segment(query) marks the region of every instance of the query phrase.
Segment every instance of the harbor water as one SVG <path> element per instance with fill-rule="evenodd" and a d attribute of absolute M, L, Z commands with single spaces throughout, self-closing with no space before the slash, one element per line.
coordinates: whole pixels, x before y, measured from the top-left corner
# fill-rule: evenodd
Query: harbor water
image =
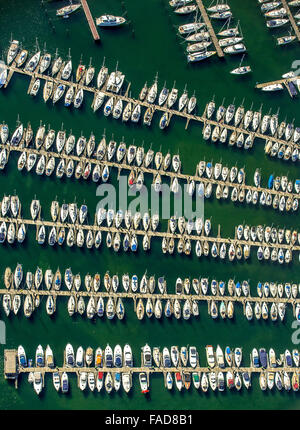
<path fill-rule="evenodd" d="M 82 9 L 71 15 L 69 19 L 61 19 L 55 16 L 56 9 L 65 5 L 65 1 L 11 0 L 0 2 L 0 26 L 3 30 L 0 35 L 0 48 L 5 59 L 11 35 L 33 54 L 36 50 L 36 37 L 41 50 L 46 43 L 47 51 L 54 55 L 57 47 L 60 56 L 66 59 L 70 49 L 74 69 L 81 60 L 88 67 L 91 57 L 97 73 L 104 60 L 111 73 L 117 66 L 126 76 L 126 85 L 131 82 L 130 92 L 136 99 L 146 80 L 150 86 L 158 72 L 159 91 L 165 82 L 171 89 L 175 80 L 180 95 L 186 84 L 190 96 L 195 92 L 197 99 L 197 113 L 201 115 L 207 103 L 214 97 L 217 106 L 225 99 L 225 106 L 233 102 L 238 105 L 244 101 L 244 107 L 258 110 L 263 103 L 263 113 L 276 113 L 280 107 L 279 120 L 295 121 L 295 125 L 300 125 L 299 98 L 292 100 L 287 91 L 271 94 L 254 89 L 256 82 L 274 81 L 290 70 L 299 53 L 299 42 L 283 48 L 277 47 L 274 34 L 284 34 L 284 29 L 273 32 L 267 29 L 257 1 L 247 0 L 228 0 L 234 17 L 239 20 L 248 52 L 243 63 L 251 66 L 253 73 L 243 77 L 235 77 L 228 72 L 239 66 L 240 58 L 220 59 L 216 56 L 200 64 L 187 64 L 184 41 L 177 35 L 176 26 L 189 21 L 187 17 L 177 17 L 166 0 L 143 2 L 136 0 L 88 0 L 94 18 L 106 13 L 125 16 L 130 23 L 118 29 L 99 29 L 101 42 L 95 45 Z M 68 395 L 58 394 L 53 387 L 51 375 L 46 376 L 44 391 L 38 398 L 24 374 L 20 379 L 18 389 L 3 378 L 3 348 L 15 348 L 22 343 L 28 356 L 34 358 L 37 344 L 52 346 L 57 365 L 62 365 L 65 345 L 70 342 L 76 348 L 82 344 L 83 348 L 130 343 L 137 366 L 140 362 L 140 348 L 147 343 L 151 346 L 194 345 L 199 349 L 200 365 L 206 365 L 205 348 L 207 344 L 243 348 L 243 363 L 247 367 L 252 348 L 273 347 L 277 354 L 299 347 L 292 343 L 292 307 L 288 306 L 284 322 L 247 321 L 240 305 L 235 306 L 234 320 L 214 320 L 208 315 L 206 302 L 200 303 L 200 316 L 187 321 L 163 318 L 159 321 L 154 318 L 139 321 L 134 313 L 132 301 L 125 301 L 126 315 L 123 321 L 102 319 L 89 320 L 78 315 L 70 318 L 67 312 L 67 299 L 60 298 L 53 319 L 46 314 L 44 299 L 29 321 L 22 313 L 6 318 L 1 305 L 0 318 L 6 323 L 6 345 L 1 345 L 0 374 L 0 409 L 229 409 L 287 409 L 299 407 L 298 392 L 261 392 L 257 375 L 253 377 L 251 389 L 218 393 L 196 391 L 193 387 L 180 393 L 175 389 L 168 391 L 164 386 L 163 375 L 151 375 L 149 396 L 141 394 L 137 376 L 133 377 L 133 387 L 128 396 L 122 389 L 116 393 L 81 392 L 77 386 L 76 376 L 70 376 L 70 391 Z M 155 114 L 150 128 L 142 124 L 125 124 L 110 117 L 103 117 L 103 107 L 95 115 L 91 107 L 93 95 L 86 92 L 82 106 L 79 110 L 65 108 L 62 102 L 44 104 L 41 90 L 35 99 L 27 95 L 30 77 L 15 73 L 6 89 L 0 90 L 0 121 L 5 121 L 13 131 L 18 117 L 25 127 L 29 120 L 34 131 L 43 123 L 57 131 L 62 127 L 77 137 L 82 133 L 88 138 L 93 130 L 98 144 L 104 132 L 108 141 L 112 135 L 118 143 L 122 138 L 127 144 L 144 145 L 144 149 L 180 154 L 183 173 L 194 174 L 199 160 L 219 162 L 229 166 L 245 167 L 247 183 L 252 184 L 255 168 L 260 167 L 265 188 L 270 174 L 277 176 L 286 175 L 294 181 L 298 176 L 298 167 L 293 163 L 270 158 L 264 154 L 264 142 L 258 138 L 250 151 L 204 141 L 202 135 L 203 125 L 191 121 L 186 131 L 184 119 L 173 117 L 168 128 L 163 131 L 157 126 L 161 115 Z M 58 266 L 62 273 L 69 266 L 74 273 L 104 274 L 108 269 L 111 274 L 136 273 L 140 279 L 147 269 L 147 275 L 165 276 L 169 292 L 174 292 L 176 277 L 206 277 L 219 280 L 249 280 L 254 297 L 258 281 L 299 282 L 299 259 L 295 252 L 292 264 L 280 266 L 269 261 L 259 263 L 254 249 L 249 260 L 231 263 L 227 260 L 181 255 L 162 255 L 160 239 L 151 240 L 151 251 L 146 254 L 140 247 L 137 253 L 126 254 L 122 251 L 117 255 L 103 244 L 99 250 L 73 247 L 39 247 L 35 239 L 35 229 L 30 228 L 24 244 L 0 245 L 1 276 L 8 265 L 12 268 L 21 262 L 24 271 L 35 271 L 37 266 L 55 271 Z M 43 218 L 49 221 L 51 200 L 88 205 L 91 224 L 99 199 L 96 195 L 97 185 L 91 181 L 38 176 L 33 172 L 18 172 L 17 167 L 18 153 L 12 153 L 5 170 L 0 172 L 0 188 L 2 195 L 17 193 L 22 204 L 22 217 L 30 218 L 29 206 L 34 196 L 41 201 Z M 279 213 L 270 208 L 216 200 L 212 196 L 205 204 L 205 217 L 212 219 L 212 234 L 216 236 L 219 223 L 222 237 L 232 237 L 237 224 L 278 226 L 299 229 L 298 213 Z M 110 183 L 117 185 L 117 169 L 112 169 Z M 152 178 L 146 176 L 145 183 L 150 186 Z"/>

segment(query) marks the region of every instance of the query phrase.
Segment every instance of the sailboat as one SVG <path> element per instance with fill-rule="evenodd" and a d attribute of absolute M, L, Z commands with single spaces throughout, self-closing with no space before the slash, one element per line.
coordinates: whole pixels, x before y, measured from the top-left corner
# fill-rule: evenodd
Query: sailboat
<path fill-rule="evenodd" d="M 242 66 L 243 58 L 244 60 L 244 54 L 243 56 L 240 63 L 238 68 L 233 69 L 230 73 L 232 74 L 239 75 L 243 75 L 248 73 L 252 71 L 250 66 Z"/>
<path fill-rule="evenodd" d="M 80 8 L 81 6 L 81 4 L 72 4 L 72 1 L 70 1 L 70 4 L 64 7 L 57 10 L 56 12 L 56 16 L 60 16 L 64 18 L 68 18 L 70 14 L 74 12 Z"/>
<path fill-rule="evenodd" d="M 230 19 L 224 24 L 223 28 L 226 26 L 226 29 L 222 29 L 221 30 L 218 34 L 218 36 L 225 37 L 229 37 L 238 36 L 239 34 L 239 20 L 236 27 L 229 28 L 230 22 L 231 21 Z"/>

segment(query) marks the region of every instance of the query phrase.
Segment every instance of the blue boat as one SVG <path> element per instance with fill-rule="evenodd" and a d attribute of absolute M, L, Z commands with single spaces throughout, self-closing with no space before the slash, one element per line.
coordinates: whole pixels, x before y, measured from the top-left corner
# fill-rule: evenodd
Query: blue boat
<path fill-rule="evenodd" d="M 69 389 L 69 387 L 68 376 L 66 372 L 64 372 L 62 376 L 62 393 L 67 393 Z"/>
<path fill-rule="evenodd" d="M 238 281 L 236 284 L 236 291 L 238 291 L 240 292 L 236 294 L 239 295 L 241 294 L 241 283 Z"/>
<path fill-rule="evenodd" d="M 115 360 L 115 367 L 121 367 L 121 359 L 118 355 Z"/>
<path fill-rule="evenodd" d="M 292 367 L 293 366 L 292 359 L 291 355 L 289 350 L 286 350 L 285 352 L 285 356 L 286 364 L 288 367 Z"/>
<path fill-rule="evenodd" d="M 246 371 L 247 372 L 243 372 L 242 375 L 245 383 L 249 385 L 250 385 L 251 380 L 248 372 Z"/>
<path fill-rule="evenodd" d="M 171 306 L 169 300 L 166 305 L 165 312 L 166 317 L 170 317 L 171 315 Z"/>
<path fill-rule="evenodd" d="M 111 354 L 109 353 L 107 354 L 106 355 L 105 359 L 106 363 L 106 367 L 112 367 L 113 362 L 113 358 Z"/>
<path fill-rule="evenodd" d="M 274 178 L 273 174 L 272 176 L 271 174 L 268 181 L 268 188 L 271 189 L 273 188 Z"/>
<path fill-rule="evenodd" d="M 256 349 L 253 349 L 252 354 L 252 359 L 254 368 L 255 367 L 260 367 L 259 358 L 258 353 Z"/>
<path fill-rule="evenodd" d="M 129 241 L 126 237 L 126 235 L 123 242 L 123 248 L 125 252 L 129 249 L 129 245 L 130 245 Z"/>
<path fill-rule="evenodd" d="M 263 368 L 267 368 L 268 366 L 267 354 L 265 349 L 263 348 L 262 347 L 259 351 L 259 357 L 260 363 Z"/>
<path fill-rule="evenodd" d="M 283 158 L 284 152 L 281 148 L 280 148 L 277 155 L 279 159 Z"/>
<path fill-rule="evenodd" d="M 262 282 L 258 282 L 257 289 L 257 290 L 261 292 L 261 295 L 263 293 L 262 290 Z"/>
<path fill-rule="evenodd" d="M 100 318 L 101 317 L 104 315 L 104 305 L 102 300 L 99 300 L 97 306 L 98 306 L 97 309 L 97 314 Z"/>
<path fill-rule="evenodd" d="M 289 88 L 289 92 L 292 97 L 295 97 L 297 95 L 297 91 L 295 85 L 294 86 L 293 82 L 287 82 L 288 88 Z"/>
<path fill-rule="evenodd" d="M 163 363 L 164 367 L 171 367 L 171 362 L 169 353 L 167 348 L 164 348 L 163 355 Z"/>

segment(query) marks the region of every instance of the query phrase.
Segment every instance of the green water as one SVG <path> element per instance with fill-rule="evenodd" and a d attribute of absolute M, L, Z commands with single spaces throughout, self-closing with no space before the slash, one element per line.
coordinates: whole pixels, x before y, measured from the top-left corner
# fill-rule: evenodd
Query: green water
<path fill-rule="evenodd" d="M 158 71 L 160 87 L 166 81 L 170 88 L 175 80 L 177 88 L 182 91 L 186 83 L 191 94 L 195 89 L 198 102 L 198 113 L 202 113 L 206 104 L 214 94 L 217 104 L 225 97 L 228 105 L 235 97 L 236 105 L 244 99 L 246 109 L 253 103 L 255 109 L 264 104 L 263 112 L 280 109 L 280 118 L 296 119 L 299 100 L 291 100 L 288 94 L 264 94 L 254 89 L 255 83 L 276 79 L 289 70 L 299 51 L 297 45 L 280 49 L 276 46 L 272 35 L 265 26 L 256 1 L 248 0 L 229 0 L 234 16 L 240 20 L 249 54 L 244 64 L 251 64 L 253 75 L 241 79 L 232 77 L 228 72 L 239 64 L 239 59 L 227 58 L 222 61 L 216 57 L 206 63 L 192 66 L 187 64 L 183 47 L 174 26 L 188 20 L 174 15 L 166 0 L 89 1 L 91 12 L 96 17 L 103 13 L 122 14 L 126 11 L 130 25 L 120 29 L 100 31 L 101 44 L 94 44 L 83 11 L 78 11 L 67 20 L 56 19 L 55 10 L 66 2 L 52 1 L 42 6 L 39 0 L 0 0 L 0 50 L 6 50 L 11 34 L 33 53 L 36 36 L 42 49 L 44 41 L 52 55 L 57 47 L 61 56 L 66 57 L 70 47 L 74 66 L 82 58 L 87 65 L 91 56 L 98 70 L 104 58 L 110 70 L 114 69 L 118 60 L 119 68 L 131 83 L 132 95 L 137 96 L 145 81 L 150 84 Z M 133 304 L 126 301 L 126 317 L 124 321 L 90 320 L 78 316 L 72 319 L 67 315 L 66 300 L 60 299 L 54 319 L 47 317 L 44 301 L 29 321 L 21 314 L 7 319 L 1 309 L 1 317 L 7 324 L 7 349 L 23 344 L 29 357 L 34 357 L 35 349 L 39 343 L 45 346 L 49 343 L 54 350 L 56 361 L 61 366 L 64 346 L 70 341 L 74 347 L 130 343 L 138 364 L 141 348 L 146 342 L 152 346 L 197 345 L 200 355 L 200 363 L 205 363 L 204 348 L 205 344 L 243 346 L 245 364 L 249 364 L 249 353 L 253 347 L 274 347 L 279 354 L 287 347 L 292 349 L 291 336 L 292 311 L 289 306 L 284 323 L 256 322 L 249 323 L 242 314 L 241 306 L 236 306 L 235 317 L 232 321 L 213 321 L 207 314 L 207 305 L 200 304 L 200 317 L 186 322 L 170 319 L 138 321 L 133 311 Z M 124 124 L 111 118 L 104 118 L 100 110 L 96 115 L 91 111 L 92 96 L 86 93 L 83 107 L 77 111 L 64 108 L 61 102 L 54 106 L 44 103 L 40 94 L 34 99 L 27 96 L 28 78 L 16 74 L 7 89 L 0 92 L 1 117 L 13 130 L 18 113 L 24 125 L 29 121 L 36 130 L 41 120 L 58 131 L 62 123 L 76 135 L 82 131 L 87 136 L 93 131 L 99 139 L 105 128 L 108 139 L 112 133 L 117 141 L 124 137 L 126 142 L 144 143 L 146 150 L 152 144 L 152 149 L 174 153 L 179 150 L 185 173 L 194 173 L 197 162 L 202 159 L 220 161 L 229 165 L 245 166 L 249 184 L 256 166 L 262 167 L 265 186 L 270 173 L 287 174 L 294 180 L 297 176 L 297 168 L 290 163 L 271 160 L 264 155 L 263 141 L 256 141 L 254 149 L 250 152 L 204 142 L 202 138 L 202 126 L 191 123 L 187 132 L 183 120 L 173 118 L 167 131 L 161 132 L 158 126 L 159 116 L 155 115 L 151 128 L 140 125 Z M 152 241 L 152 250 L 146 255 L 141 249 L 134 255 L 121 253 L 117 256 L 104 246 L 99 250 L 40 247 L 36 244 L 34 229 L 29 229 L 25 244 L 18 246 L 2 245 L 0 251 L 1 271 L 20 262 L 25 270 L 35 271 L 36 266 L 55 269 L 59 266 L 62 271 L 71 265 L 73 273 L 121 273 L 126 272 L 140 276 L 148 269 L 148 274 L 165 275 L 171 292 L 177 277 L 207 276 L 218 279 L 250 279 L 253 287 L 258 280 L 298 281 L 299 265 L 297 255 L 289 268 L 267 263 L 258 263 L 254 252 L 249 261 L 236 264 L 210 259 L 181 256 L 162 256 L 160 241 Z M 18 389 L 0 377 L 0 409 L 155 409 L 298 408 L 297 393 L 261 392 L 256 376 L 250 391 L 204 394 L 193 389 L 180 393 L 175 391 L 169 392 L 164 388 L 162 375 L 151 376 L 151 392 L 148 398 L 141 395 L 136 377 L 131 393 L 82 393 L 77 387 L 75 377 L 70 377 L 71 389 L 68 396 L 56 394 L 49 376 L 42 394 L 39 399 L 25 378 L 20 378 Z M 39 177 L 34 173 L 19 173 L 16 168 L 17 156 L 13 153 L 5 170 L 0 176 L 0 193 L 12 194 L 15 189 L 23 205 L 23 217 L 29 216 L 29 205 L 34 195 L 41 200 L 44 219 L 50 219 L 50 203 L 57 196 L 59 201 L 87 203 L 90 215 L 94 213 L 97 201 L 95 184 L 90 181 L 63 180 Z M 213 231 L 221 224 L 223 237 L 233 236 L 234 226 L 244 221 L 249 224 L 269 224 L 298 227 L 297 214 L 284 215 L 265 208 L 256 208 L 224 202 L 219 202 L 212 198 L 205 205 L 205 217 L 212 217 Z M 0 372 L 3 372 L 3 346 L 1 346 Z M 112 171 L 112 183 L 116 183 L 116 172 Z M 151 178 L 146 178 L 146 184 L 150 184 Z"/>

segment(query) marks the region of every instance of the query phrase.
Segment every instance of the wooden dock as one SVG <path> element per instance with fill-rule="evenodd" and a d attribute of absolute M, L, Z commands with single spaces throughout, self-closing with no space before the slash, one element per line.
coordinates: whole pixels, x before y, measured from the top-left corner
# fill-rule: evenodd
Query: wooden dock
<path fill-rule="evenodd" d="M 69 373 L 86 372 L 95 372 L 100 371 L 104 373 L 122 373 L 126 372 L 135 373 L 145 372 L 150 374 L 155 373 L 160 373 L 169 372 L 173 373 L 180 372 L 201 372 L 199 373 L 219 372 L 226 373 L 230 371 L 233 372 L 247 372 L 253 374 L 257 373 L 258 374 L 265 372 L 286 372 L 291 373 L 295 372 L 299 374 L 300 370 L 298 367 L 269 367 L 265 368 L 259 367 L 238 367 L 234 366 L 221 368 L 217 366 L 212 368 L 207 366 L 185 367 L 180 366 L 176 367 L 162 367 L 164 366 L 156 367 L 157 366 L 149 367 L 122 367 L 118 368 L 114 367 L 79 367 L 66 367 L 68 366 L 51 368 L 44 366 L 46 367 L 19 367 L 18 372 L 27 374 L 31 372 L 52 373 L 57 372 L 61 373 L 65 372 Z"/>
<path fill-rule="evenodd" d="M 251 303 L 261 303 L 265 302 L 269 304 L 276 303 L 282 303 L 292 305 L 293 307 L 300 302 L 300 298 L 286 297 L 274 297 L 270 296 L 266 297 L 253 296 L 221 295 L 220 294 L 214 295 L 208 295 L 192 293 L 188 294 L 184 293 L 179 294 L 166 292 L 164 293 L 146 293 L 127 291 L 127 292 L 102 291 L 92 291 L 82 290 L 76 291 L 73 286 L 71 290 L 65 289 L 56 290 L 52 288 L 51 290 L 35 289 L 15 289 L 12 284 L 11 289 L 0 289 L 0 296 L 7 294 L 13 296 L 17 294 L 24 296 L 28 295 L 44 297 L 52 296 L 56 298 L 61 297 L 67 297 L 74 296 L 77 300 L 80 297 L 87 298 L 94 297 L 95 299 L 104 298 L 112 298 L 116 301 L 119 299 L 136 301 L 140 299 L 167 300 L 173 302 L 176 300 L 180 301 L 193 300 L 211 303 L 212 301 L 219 302 L 223 301 L 226 303 L 230 302 L 237 303 L 244 305 L 248 302 Z"/>
<path fill-rule="evenodd" d="M 203 182 L 205 185 L 212 184 L 216 186 L 227 186 L 231 188 L 236 187 L 240 190 L 251 191 L 261 193 L 270 194 L 276 196 L 296 199 L 300 198 L 298 194 L 286 192 L 279 190 L 265 188 L 248 185 L 244 182 L 240 184 L 228 181 L 217 180 L 212 178 L 200 177 L 197 175 L 191 175 L 178 172 L 177 173 L 160 169 L 158 170 L 143 166 L 135 166 L 124 163 L 119 163 L 115 161 L 100 160 L 83 156 L 79 157 L 75 155 L 68 155 L 64 153 L 61 153 L 46 151 L 42 149 L 39 150 L 31 148 L 14 147 L 10 146 L 9 150 L 21 152 L 25 151 L 27 154 L 34 153 L 38 155 L 53 156 L 54 158 L 63 159 L 67 162 L 71 160 L 78 163 L 83 162 L 98 165 L 104 168 L 105 165 L 113 168 L 117 168 L 119 171 L 124 170 L 130 171 L 134 169 L 137 173 L 141 172 L 155 176 L 158 174 L 167 177 L 171 179 L 175 178 L 189 182 L 193 180 L 197 183 Z M 4 147 L 5 145 L 0 144 L 0 148 Z"/>
<path fill-rule="evenodd" d="M 286 9 L 288 18 L 289 19 L 294 31 L 296 36 L 298 40 L 299 43 L 300 41 L 300 34 L 299 27 L 298 27 L 296 22 L 291 11 L 287 1 L 285 0 L 281 0 L 282 4 L 282 6 Z"/>
<path fill-rule="evenodd" d="M 210 243 L 240 246 L 248 245 L 250 247 L 269 247 L 270 251 L 274 249 L 290 250 L 291 254 L 295 251 L 300 251 L 300 245 L 275 242 L 255 241 L 249 240 L 247 241 L 242 239 L 221 237 L 220 232 L 220 224 L 218 227 L 218 233 L 217 237 L 210 236 L 206 236 L 203 232 L 199 235 L 175 233 L 168 231 L 161 232 L 157 230 L 153 231 L 150 229 L 146 231 L 145 230 L 135 229 L 132 227 L 129 229 L 122 227 L 116 228 L 114 225 L 109 227 L 104 225 L 98 226 L 96 223 L 93 225 L 74 223 L 67 222 L 63 223 L 59 221 L 47 221 L 39 219 L 34 220 L 30 219 L 24 219 L 20 215 L 16 218 L 6 217 L 0 217 L 0 222 L 14 223 L 17 226 L 21 224 L 34 226 L 37 228 L 41 226 L 58 228 L 73 229 L 77 231 L 82 228 L 82 231 L 103 232 L 117 233 L 132 236 L 132 234 L 143 237 L 147 235 L 150 241 L 152 237 L 178 240 L 183 239 L 185 243 L 186 239 L 191 242 Z"/>
<path fill-rule="evenodd" d="M 135 166 L 131 164 L 127 164 L 126 162 L 118 163 L 117 161 L 99 160 L 95 158 L 91 158 L 84 156 L 80 156 L 70 154 L 68 155 L 63 152 L 59 153 L 52 151 L 47 151 L 42 148 L 38 149 L 25 147 L 24 148 L 23 139 L 17 147 L 6 144 L 0 144 L 0 149 L 5 148 L 11 152 L 24 152 L 28 154 L 32 153 L 39 156 L 52 157 L 59 159 L 59 160 L 63 159 L 67 162 L 72 159 L 76 163 L 84 162 L 85 163 L 91 163 L 91 165 L 100 165 L 103 169 L 107 164 L 107 166 L 118 169 L 118 171 L 125 170 L 132 171 L 133 169 L 138 173 L 142 172 L 145 174 L 151 174 L 154 179 L 158 173 L 163 177 L 167 177 L 171 180 L 174 178 L 185 181 L 185 184 L 194 180 L 196 184 L 201 182 L 205 185 L 211 184 L 217 186 L 219 185 L 223 187 L 228 186 L 230 189 L 236 187 L 239 191 L 241 190 L 261 193 L 270 194 L 273 196 L 283 197 L 294 199 L 298 199 L 300 198 L 299 194 L 289 192 L 285 191 L 253 186 L 246 184 L 244 180 L 242 183 L 232 182 L 228 180 L 224 181 L 221 179 L 217 179 L 197 176 L 197 172 L 195 175 L 186 174 L 179 172 L 174 172 L 161 169 L 157 170 L 153 168 L 142 166 Z M 24 129 L 24 136 L 26 132 Z"/>
<path fill-rule="evenodd" d="M 197 359 L 196 367 L 187 366 L 183 366 L 179 356 L 179 362 L 177 368 L 173 364 L 169 367 L 164 367 L 162 363 L 158 366 L 154 365 L 150 367 L 143 366 L 142 359 L 140 366 L 107 367 L 105 362 L 99 367 L 94 367 L 94 365 L 81 367 L 71 367 L 63 363 L 63 366 L 47 367 L 49 366 L 37 367 L 23 367 L 18 365 L 16 368 L 15 378 L 22 374 L 27 374 L 31 372 L 41 372 L 43 376 L 47 373 L 51 374 L 55 372 L 61 374 L 64 372 L 79 376 L 80 372 L 94 372 L 95 374 L 100 371 L 104 373 L 129 373 L 132 375 L 137 373 L 146 372 L 148 379 L 151 374 L 158 374 L 168 372 L 175 373 L 190 372 L 188 373 L 197 372 L 203 373 L 218 372 L 226 373 L 229 372 L 237 373 L 235 372 L 247 372 L 250 374 L 258 374 L 268 372 L 286 372 L 291 373 L 296 372 L 298 375 L 300 371 L 299 367 L 291 366 L 286 366 L 283 360 L 283 365 L 278 365 L 272 368 L 269 364 L 266 368 L 250 366 L 243 366 L 237 367 L 233 362 L 233 366 L 229 367 L 228 366 L 220 367 L 216 364 L 213 368 L 207 365 L 200 365 L 199 359 Z M 11 356 L 11 360 L 17 362 L 17 350 L 8 350 Z M 7 350 L 4 350 L 4 356 L 7 356 Z"/>
<path fill-rule="evenodd" d="M 97 88 L 83 85 L 78 85 L 78 89 L 81 88 L 85 91 L 90 92 L 94 94 L 100 91 L 104 93 L 108 98 L 113 96 L 125 102 L 131 102 L 134 106 L 138 104 L 143 107 L 147 108 L 151 107 L 155 111 L 167 112 L 170 115 L 180 117 L 186 120 L 187 126 L 192 119 L 197 122 L 208 123 L 214 126 L 221 124 L 215 120 L 206 118 L 205 114 L 206 108 L 202 116 L 188 113 L 184 111 L 179 111 L 174 109 L 170 109 L 165 106 L 162 106 L 150 104 L 146 101 L 142 101 L 120 94 L 116 94 L 105 89 L 98 90 Z M 280 145 L 284 145 L 289 146 L 293 149 L 300 149 L 300 144 L 292 141 L 286 141 L 270 135 L 266 135 L 259 132 L 258 131 L 254 132 L 244 129 L 240 126 L 231 125 L 223 122 L 221 127 L 225 127 L 228 131 L 244 134 L 246 136 L 251 135 L 255 138 L 258 138 L 270 141 L 274 143 L 276 142 Z M 52 79 L 57 84 L 63 84 L 67 86 L 76 86 L 76 83 L 69 81 L 62 80 L 58 78 L 53 78 L 39 73 L 35 73 L 36 78 L 44 79 L 45 80 Z M 12 66 L 6 66 L 11 71 L 32 77 L 32 73 Z M 9 72 L 10 78 L 14 74 Z"/>
<path fill-rule="evenodd" d="M 87 0 L 80 0 L 85 14 L 87 20 L 93 37 L 94 41 L 100 41 L 100 37 L 97 30 L 93 17 L 91 13 L 88 5 Z"/>
<path fill-rule="evenodd" d="M 196 2 L 200 11 L 201 15 L 202 16 L 213 43 L 217 52 L 217 54 L 220 58 L 224 57 L 224 53 L 222 49 L 219 44 L 219 42 L 212 25 L 208 15 L 204 6 L 202 0 L 196 0 Z"/>
<path fill-rule="evenodd" d="M 278 84 L 282 84 L 287 85 L 288 82 L 292 82 L 300 78 L 296 76 L 289 78 L 283 78 L 276 80 L 268 82 L 256 84 L 255 88 L 260 89 L 270 85 Z"/>

